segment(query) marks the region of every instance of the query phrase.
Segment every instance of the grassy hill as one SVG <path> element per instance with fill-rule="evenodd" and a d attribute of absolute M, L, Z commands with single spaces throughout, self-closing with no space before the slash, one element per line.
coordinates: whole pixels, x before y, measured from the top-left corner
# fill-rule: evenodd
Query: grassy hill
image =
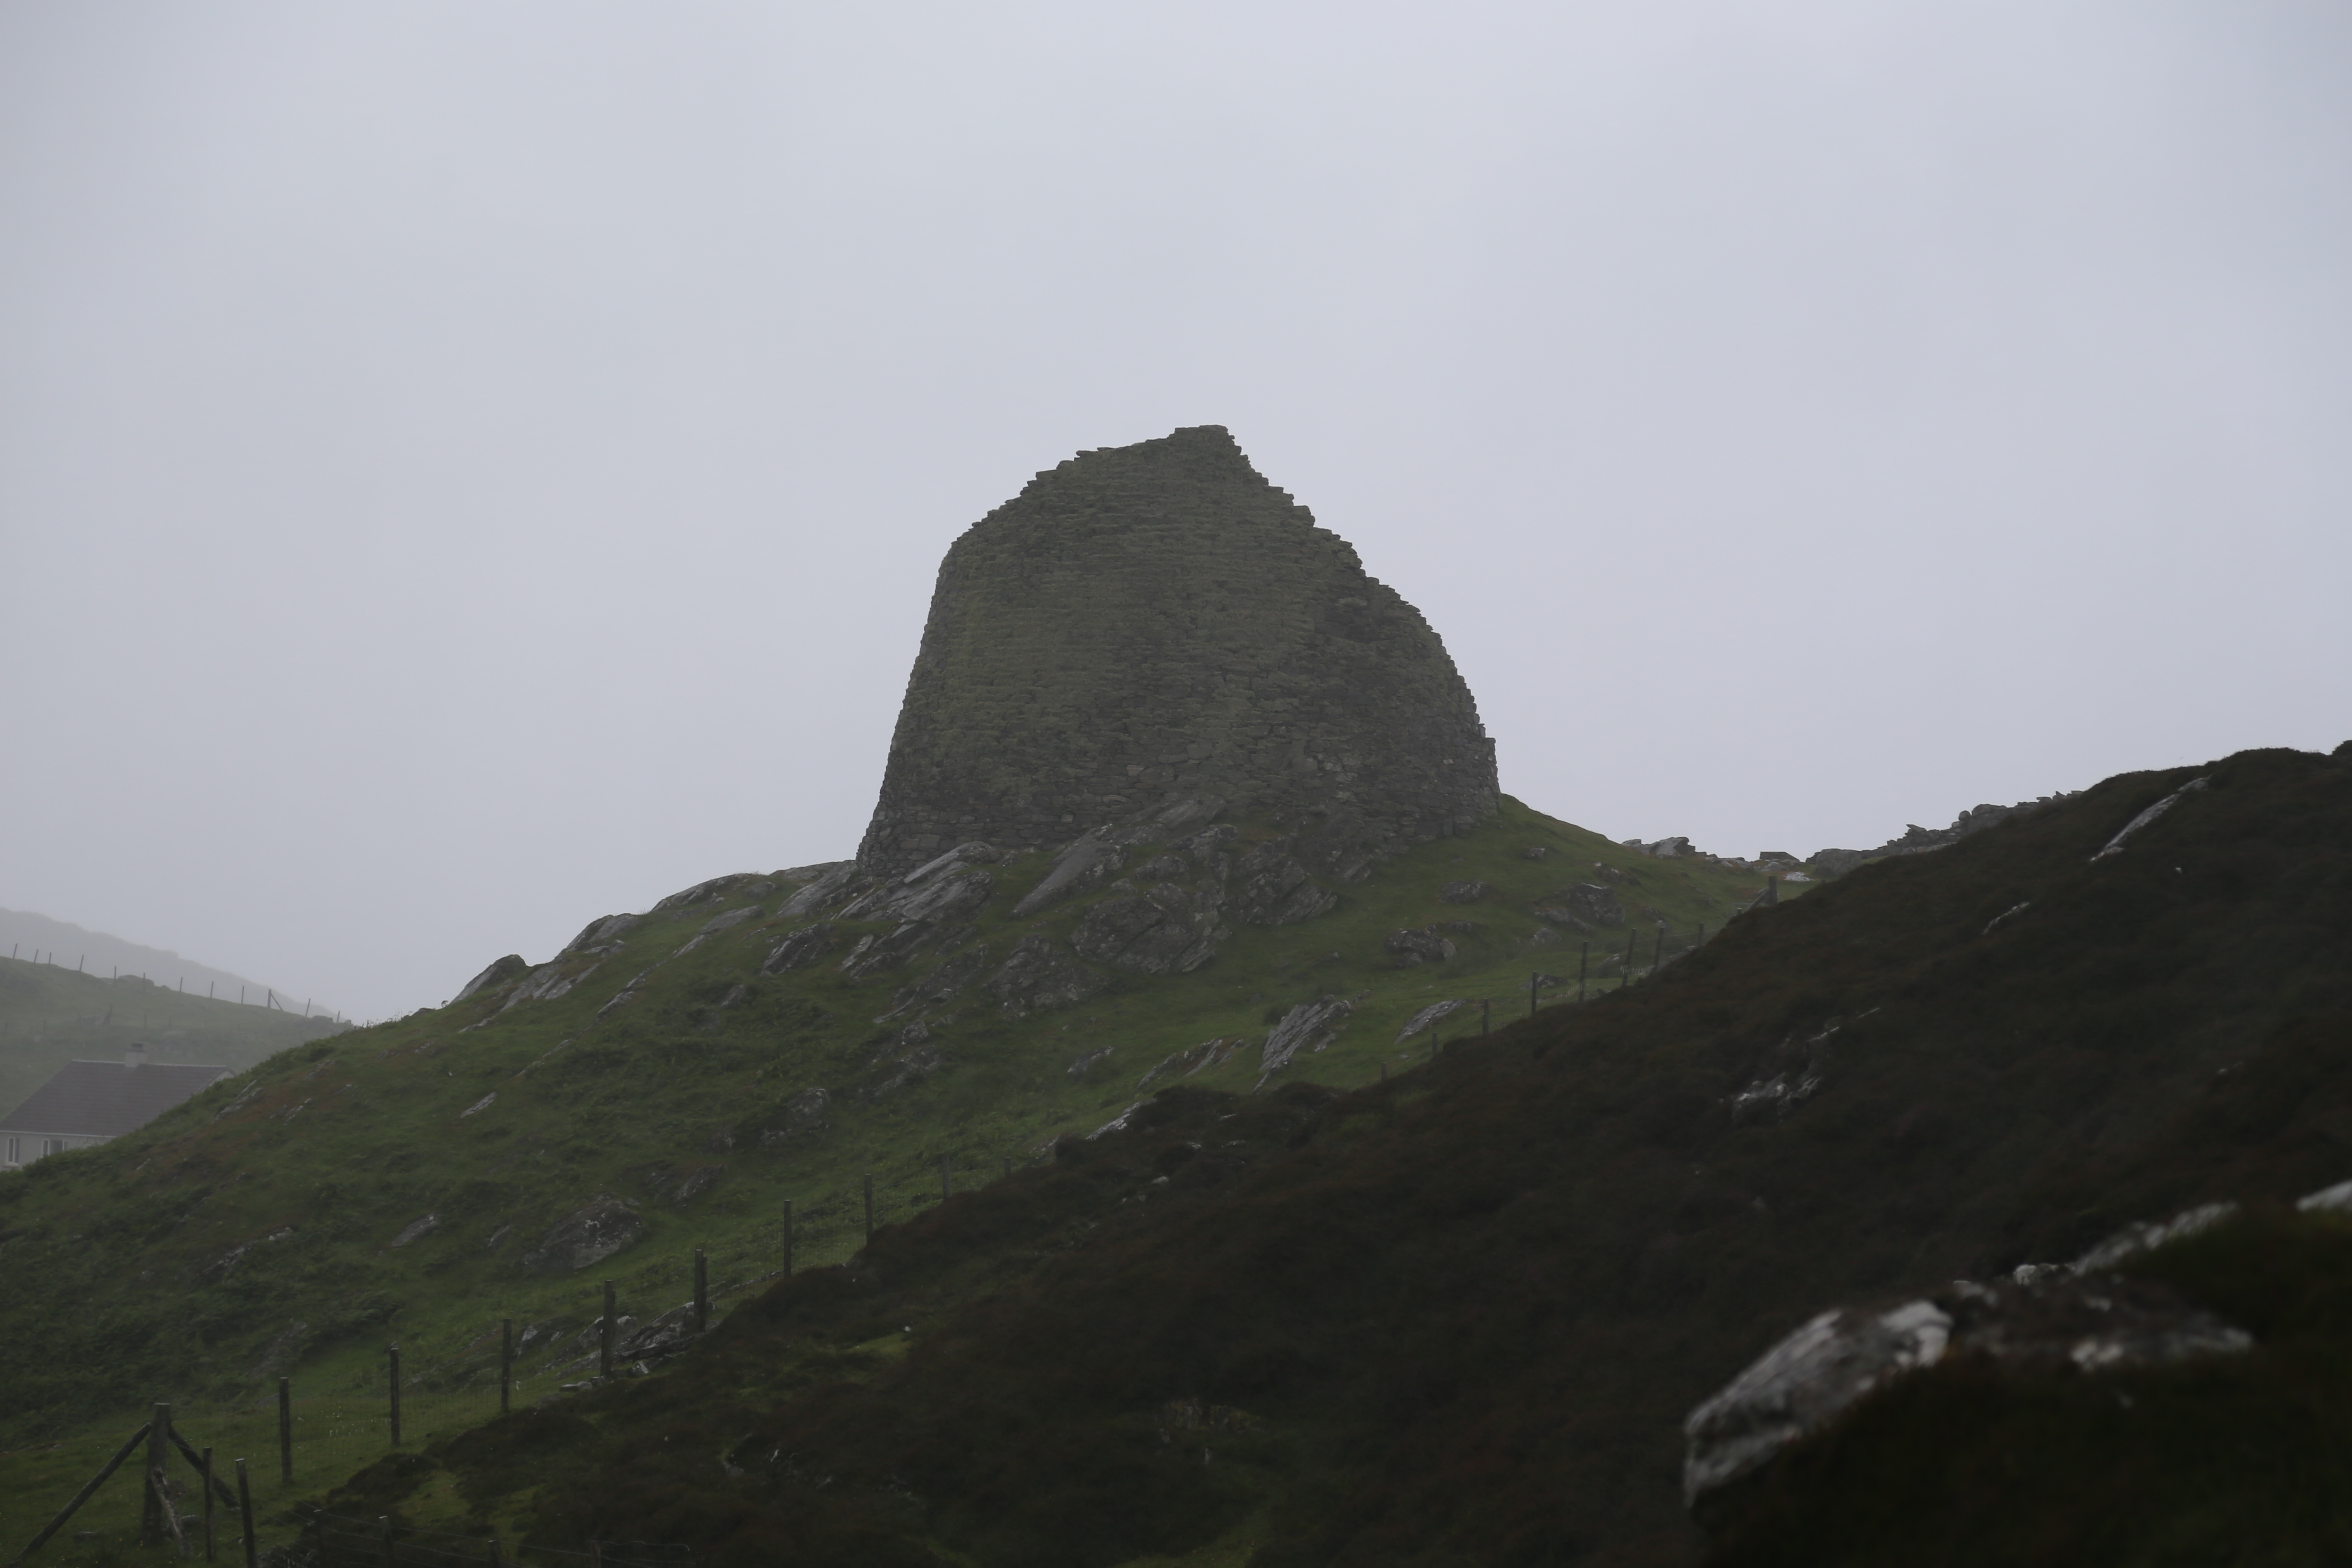
<path fill-rule="evenodd" d="M 28 960 L 0 959 L 0 1115 L 16 1106 L 70 1059 L 119 1060 L 127 1045 L 144 1042 L 156 1062 L 210 1064 L 243 1070 L 275 1053 L 332 1032 L 342 1026 L 326 1017 L 308 1018 L 268 1006 L 215 1000 L 131 976 L 117 980 Z"/>
<path fill-rule="evenodd" d="M 1520 1023 L 1384 1083 L 1252 1096 L 1164 1095 L 1126 1128 L 881 1237 L 856 1263 L 768 1289 L 672 1374 L 567 1399 L 357 1479 L 337 1505 L 569 1541 L 621 1534 L 693 1542 L 709 1561 L 943 1563 L 1675 1563 L 1702 1552 L 1678 1500 L 1679 1421 L 1691 1405 L 1821 1306 L 2071 1255 L 2124 1221 L 2193 1200 L 2304 1191 L 2352 1173 L 2352 1131 L 2326 1106 L 2297 1121 L 2286 1086 L 2342 1085 L 2352 980 L 2352 761 L 2267 752 L 2236 756 L 2120 856 L 2091 858 L 2125 824 L 2193 773 L 2126 776 L 1939 854 L 1868 867 L 1795 904 L 1745 919 L 1655 986 Z M 2308 1466 L 2284 1484 L 2289 1521 L 2327 1505 Z M 2291 1137 L 2248 1135 L 2240 1075 L 2265 1086 L 2251 1101 Z"/>
<path fill-rule="evenodd" d="M 58 1429 L 173 1381 L 229 1394 L 247 1358 L 295 1311 L 320 1313 L 299 1378 L 367 1377 L 376 1340 L 399 1331 L 432 1379 L 478 1378 L 495 1316 L 580 1311 L 583 1278 L 520 1275 L 515 1253 L 589 1194 L 634 1194 L 648 1237 L 595 1275 L 715 1239 L 721 1275 L 751 1284 L 770 1267 L 782 1198 L 815 1208 L 815 1251 L 847 1262 L 741 1291 L 710 1340 L 659 1374 L 583 1390 L 364 1469 L 330 1500 L 340 1511 L 562 1545 L 614 1537 L 691 1542 L 706 1563 L 1160 1564 L 1682 1563 L 1704 1550 L 1678 1500 L 1681 1416 L 1764 1348 L 1825 1306 L 2070 1255 L 2122 1222 L 2208 1197 L 2263 1197 L 2352 1176 L 2352 1123 L 2281 1086 L 2338 1086 L 2352 996 L 2352 753 L 2248 752 L 2204 769 L 2124 776 L 1932 855 L 1881 862 L 1730 928 L 1648 984 L 1455 1038 L 1435 1061 L 1395 1028 L 1430 997 L 1514 993 L 1528 967 L 1526 901 L 1604 860 L 1624 901 L 1693 922 L 1728 903 L 1728 873 L 1633 858 L 1517 807 L 1492 830 L 1386 864 L 1318 921 L 1244 933 L 1192 975 L 1134 979 L 1065 1012 L 1013 1022 L 982 1009 L 939 1034 L 943 1066 L 910 1076 L 891 982 L 862 991 L 831 967 L 761 978 L 754 921 L 687 945 L 745 881 L 649 918 L 576 994 L 507 1006 L 494 996 L 319 1045 L 111 1150 L 46 1163 L 0 1197 L 31 1295 L 0 1300 L 8 1386 L 27 1390 L 19 1430 Z M 1114 1131 L 1040 1147 L 1136 1106 L 1135 1078 L 1181 1047 L 1265 1032 L 1291 1005 L 1333 994 L 1362 998 L 1337 1040 L 1263 1085 L 1248 1051 L 1148 1097 Z M 1447 967 L 1384 968 L 1384 930 L 1476 920 Z M 2117 856 L 2092 858 L 2125 823 L 2198 774 L 2210 779 Z M 855 1258 L 856 1177 L 871 1168 L 891 1225 Z M 1016 1172 L 937 1203 L 940 1155 L 969 1184 L 1008 1157 Z M 1471 877 L 1495 884 L 1483 907 L 1439 902 L 1437 886 Z M 646 1306 L 675 1301 L 677 1276 L 646 1268 Z M 249 1264 L 210 1284 L 207 1263 L 250 1241 Z M 793 1111 L 814 1086 L 834 1089 L 817 1125 Z M 724 1171 L 680 1208 L 686 1166 Z M 428 1211 L 442 1223 L 404 1249 L 389 1243 Z M 1053 931 L 1091 919 L 1082 903 L 1048 912 Z M 644 969 L 635 999 L 589 1020 Z"/>
<path fill-rule="evenodd" d="M 1639 930 L 1638 968 L 1678 952 L 1758 889 L 1753 875 L 1697 861 L 1657 861 L 1513 803 L 1486 828 L 1377 865 L 1318 918 L 1276 927 L 1237 925 L 1209 963 L 1187 974 L 1133 974 L 1097 966 L 1101 991 L 1074 1005 L 1013 1016 L 977 990 L 909 1035 L 901 993 L 933 958 L 852 980 L 837 962 L 860 935 L 887 936 L 897 922 L 835 919 L 841 946 L 808 968 L 763 975 L 763 958 L 810 918 L 776 916 L 794 884 L 747 873 L 688 889 L 618 932 L 529 973 L 519 959 L 458 1004 L 335 1037 L 277 1057 L 106 1149 L 56 1157 L 0 1185 L 0 1222 L 13 1288 L 0 1297 L 0 1443 L 52 1438 L 169 1394 L 186 1408 L 234 1408 L 281 1370 L 309 1391 L 375 1389 L 388 1337 L 439 1387 L 483 1378 L 480 1336 L 499 1319 L 576 1324 L 594 1316 L 596 1279 L 619 1276 L 631 1310 L 675 1302 L 690 1248 L 703 1246 L 730 1290 L 778 1268 L 783 1204 L 793 1201 L 802 1261 L 846 1258 L 862 1239 L 862 1184 L 870 1173 L 886 1225 L 937 1202 L 943 1157 L 961 1188 L 1034 1161 L 1056 1135 L 1091 1131 L 1149 1095 L 1138 1080 L 1174 1056 L 1169 1078 L 1237 1093 L 1255 1086 L 1271 1026 L 1299 1003 L 1338 996 L 1352 1005 L 1330 1041 L 1276 1076 L 1365 1084 L 1428 1057 L 1433 1038 L 1476 1028 L 1475 1006 L 1400 1045 L 1405 1020 L 1435 1000 L 1492 997 L 1496 1025 L 1526 1010 L 1535 966 L 1560 978 L 1545 1000 L 1573 995 L 1580 942 L 1590 942 L 1593 991 L 1617 984 L 1626 940 Z M 1011 908 L 1048 867 L 1035 855 L 991 868 L 998 891 L 976 911 L 961 951 L 1004 953 L 1024 938 L 1066 936 L 1116 886 L 1016 920 Z M 640 1239 L 587 1274 L 530 1272 L 522 1264 L 553 1226 L 603 1197 L 631 1205 Z M 1542 896 L 1596 879 L 1618 903 L 1619 922 L 1587 937 L 1533 914 Z M 1404 967 L 1383 946 L 1391 931 L 1447 925 L 1454 956 Z M 1234 847 L 1281 838 L 1273 826 L 1243 824 Z M 1469 903 L 1443 902 L 1444 886 L 1485 881 Z M 394 1240 L 430 1215 L 420 1239 Z"/>

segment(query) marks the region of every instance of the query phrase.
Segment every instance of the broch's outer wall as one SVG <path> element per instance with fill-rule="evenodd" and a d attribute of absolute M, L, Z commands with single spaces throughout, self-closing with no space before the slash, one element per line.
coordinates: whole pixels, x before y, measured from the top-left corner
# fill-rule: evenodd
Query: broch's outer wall
<path fill-rule="evenodd" d="M 868 872 L 901 872 L 959 843 L 979 839 L 1011 852 L 1061 845 L 1088 827 L 1177 798 L 1216 798 L 1233 815 L 1314 814 L 1378 850 L 1466 831 L 1498 805 L 1495 755 L 1470 694 L 1436 635 L 1402 596 L 1366 574 L 1354 550 L 1255 471 L 1225 428 L 1208 425 L 1129 447 L 1085 452 L 1045 472 L 961 537 L 946 554 L 887 761 L 883 790 L 857 859 Z"/>

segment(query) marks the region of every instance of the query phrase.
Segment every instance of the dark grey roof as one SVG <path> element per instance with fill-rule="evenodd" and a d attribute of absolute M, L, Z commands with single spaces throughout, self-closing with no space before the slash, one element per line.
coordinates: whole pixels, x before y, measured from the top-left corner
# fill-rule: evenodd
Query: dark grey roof
<path fill-rule="evenodd" d="M 119 1135 L 131 1131 L 196 1093 L 232 1069 L 213 1066 L 150 1063 L 134 1068 L 119 1062 L 73 1060 L 66 1064 L 47 1083 L 0 1121 L 0 1131 L 53 1135 Z"/>

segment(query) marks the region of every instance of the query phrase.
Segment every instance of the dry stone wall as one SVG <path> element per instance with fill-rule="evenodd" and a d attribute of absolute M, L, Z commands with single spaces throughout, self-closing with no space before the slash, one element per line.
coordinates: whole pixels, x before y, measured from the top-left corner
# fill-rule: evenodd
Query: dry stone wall
<path fill-rule="evenodd" d="M 905 872 L 960 842 L 979 839 L 1010 851 L 1061 846 L 1087 829 L 1181 798 L 1217 802 L 1230 815 L 1288 816 L 1370 853 L 1465 831 L 1497 808 L 1495 755 L 1470 694 L 1435 633 L 1401 595 L 1366 574 L 1354 550 L 1256 472 L 1223 427 L 1198 426 L 1129 447 L 1082 453 L 1036 479 L 960 538 L 946 555 L 858 867 L 869 873 Z"/>

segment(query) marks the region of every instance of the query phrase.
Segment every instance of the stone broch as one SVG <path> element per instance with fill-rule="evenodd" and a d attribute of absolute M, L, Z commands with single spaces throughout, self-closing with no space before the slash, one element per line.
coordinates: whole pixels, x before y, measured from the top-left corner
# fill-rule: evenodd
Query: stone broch
<path fill-rule="evenodd" d="M 901 873 L 969 840 L 1012 851 L 1060 847 L 1088 827 L 1178 799 L 1216 800 L 1229 815 L 1308 820 L 1375 853 L 1465 831 L 1497 809 L 1496 758 L 1470 694 L 1436 635 L 1402 596 L 1366 574 L 1354 550 L 1258 474 L 1224 428 L 1207 425 L 1137 445 L 1082 453 L 1045 473 L 959 538 L 944 561 L 858 866 L 868 874 Z"/>

